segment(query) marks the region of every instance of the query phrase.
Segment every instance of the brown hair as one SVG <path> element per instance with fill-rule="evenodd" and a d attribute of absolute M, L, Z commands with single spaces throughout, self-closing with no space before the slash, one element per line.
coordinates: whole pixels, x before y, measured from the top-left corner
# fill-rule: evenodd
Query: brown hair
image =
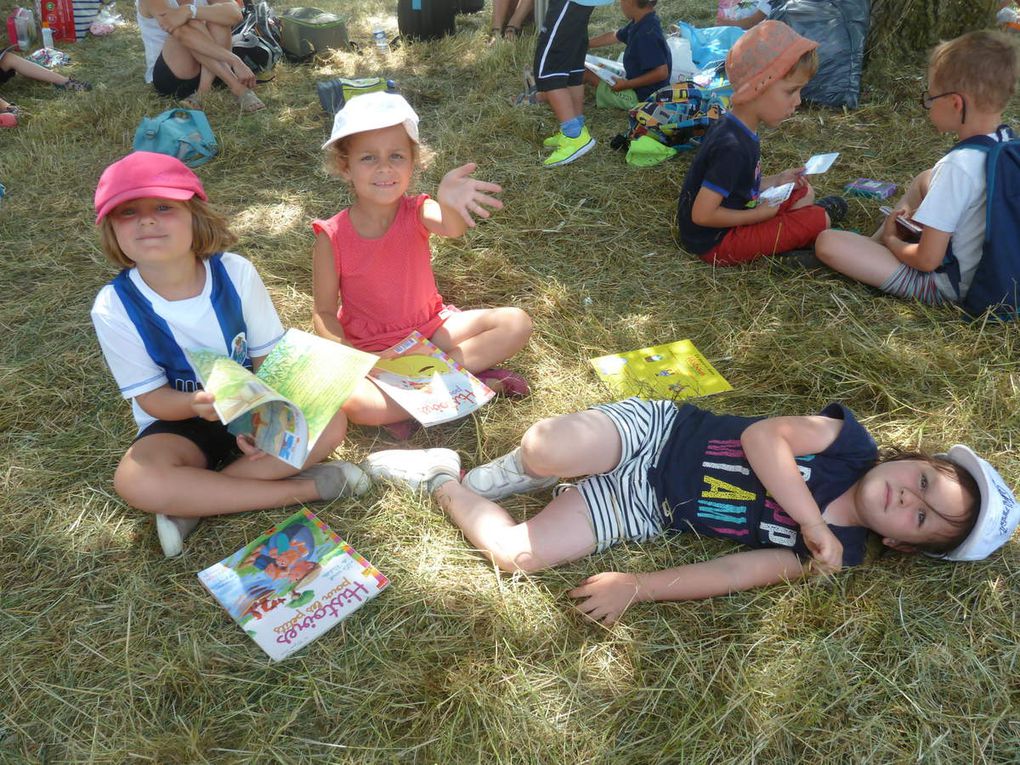
<path fill-rule="evenodd" d="M 1010 39 L 998 32 L 985 30 L 971 32 L 936 46 L 929 59 L 930 79 L 936 82 L 939 89 L 946 92 L 957 92 L 971 98 L 974 108 L 987 112 L 1001 112 L 1006 106 L 1015 91 L 1017 76 L 1017 52 Z"/>
<path fill-rule="evenodd" d="M 806 76 L 807 80 L 813 78 L 817 71 L 819 64 L 817 49 L 806 51 L 783 77 L 785 79 L 797 75 Z"/>
<path fill-rule="evenodd" d="M 230 231 L 227 221 L 219 212 L 196 196 L 184 202 L 192 216 L 192 250 L 197 258 L 206 259 L 219 252 L 225 250 L 237 242 L 237 237 Z M 131 268 L 137 264 L 125 255 L 117 240 L 111 220 L 116 208 L 99 223 L 101 247 L 109 260 L 116 265 L 125 268 Z"/>
<path fill-rule="evenodd" d="M 915 544 L 916 548 L 933 553 L 946 553 L 958 547 L 972 531 L 977 521 L 981 498 L 977 483 L 971 474 L 955 463 L 943 457 L 933 455 L 923 451 L 906 451 L 895 448 L 883 450 L 877 464 L 908 460 L 925 462 L 940 473 L 956 481 L 962 488 L 965 495 L 969 500 L 961 517 L 951 517 L 943 515 L 933 508 L 931 510 L 953 527 L 953 533 L 946 539 Z"/>

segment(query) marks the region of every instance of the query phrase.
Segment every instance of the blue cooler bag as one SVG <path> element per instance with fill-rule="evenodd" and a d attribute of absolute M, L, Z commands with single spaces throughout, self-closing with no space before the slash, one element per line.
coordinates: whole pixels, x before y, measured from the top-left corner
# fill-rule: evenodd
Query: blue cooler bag
<path fill-rule="evenodd" d="M 213 158 L 218 152 L 217 142 L 204 112 L 199 110 L 171 109 L 153 118 L 144 117 L 135 133 L 133 145 L 134 150 L 149 151 L 173 156 L 193 168 L 201 165 Z"/>

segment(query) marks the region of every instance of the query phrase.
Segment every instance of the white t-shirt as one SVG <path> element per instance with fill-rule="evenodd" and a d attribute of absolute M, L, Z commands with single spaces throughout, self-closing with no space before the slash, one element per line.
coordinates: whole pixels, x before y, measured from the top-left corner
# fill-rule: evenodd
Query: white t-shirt
<path fill-rule="evenodd" d="M 919 223 L 951 234 L 951 246 L 960 268 L 960 295 L 956 294 L 947 275 L 936 272 L 935 280 L 941 294 L 950 300 L 959 301 L 966 296 L 981 258 L 985 231 L 986 201 L 986 153 L 978 149 L 959 149 L 946 154 L 934 166 L 928 191 L 913 217 Z M 990 137 L 999 140 L 998 133 L 991 133 Z"/>
<path fill-rule="evenodd" d="M 139 432 L 156 420 L 138 406 L 136 397 L 168 384 L 164 370 L 156 364 L 146 351 L 143 341 L 111 283 L 101 289 L 94 302 L 91 316 L 104 356 L 124 398 L 132 398 L 132 410 Z M 183 349 L 210 348 L 230 357 L 232 349 L 228 348 L 210 299 L 212 280 L 208 261 L 204 261 L 206 276 L 202 292 L 195 297 L 176 301 L 166 300 L 151 289 L 134 269 L 129 270 L 129 278 L 169 326 L 178 345 Z M 283 328 L 263 282 L 249 261 L 233 253 L 224 253 L 222 263 L 239 297 L 247 330 L 248 354 L 253 358 L 266 355 L 283 335 Z"/>
<path fill-rule="evenodd" d="M 136 0 L 136 8 L 137 22 L 142 38 L 146 60 L 145 83 L 151 83 L 153 79 L 153 71 L 154 65 L 162 50 L 168 35 L 160 26 L 158 21 L 155 17 L 147 18 L 142 15 L 140 4 L 140 0 Z M 193 0 L 194 5 L 198 8 L 207 5 L 206 0 Z M 177 0 L 166 0 L 168 5 L 171 9 L 179 7 Z"/>

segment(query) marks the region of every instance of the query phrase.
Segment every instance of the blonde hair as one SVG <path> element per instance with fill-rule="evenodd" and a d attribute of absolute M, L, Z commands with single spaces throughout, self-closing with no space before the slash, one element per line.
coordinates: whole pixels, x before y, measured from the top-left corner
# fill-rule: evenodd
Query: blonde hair
<path fill-rule="evenodd" d="M 789 78 L 796 75 L 805 76 L 808 81 L 817 73 L 819 62 L 817 48 L 812 49 L 812 50 L 805 52 L 783 77 L 783 79 Z"/>
<path fill-rule="evenodd" d="M 219 252 L 225 250 L 237 242 L 237 238 L 230 230 L 226 219 L 219 212 L 196 196 L 184 202 L 192 217 L 192 251 L 199 259 L 206 259 Z M 123 268 L 133 268 L 136 263 L 125 255 L 117 239 L 111 219 L 112 211 L 99 223 L 101 246 L 108 259 L 114 264 Z"/>
<path fill-rule="evenodd" d="M 936 82 L 939 89 L 948 92 L 957 92 L 968 96 L 976 109 L 987 112 L 1002 112 L 1015 91 L 1017 76 L 1017 52 L 1010 39 L 998 32 L 983 30 L 968 33 L 934 47 L 929 60 L 930 79 Z"/>

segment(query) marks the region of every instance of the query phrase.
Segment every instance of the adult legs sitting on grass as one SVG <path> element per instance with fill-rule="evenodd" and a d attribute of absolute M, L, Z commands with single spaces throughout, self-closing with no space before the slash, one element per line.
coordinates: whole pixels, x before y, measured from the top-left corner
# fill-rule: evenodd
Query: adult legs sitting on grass
<path fill-rule="evenodd" d="M 503 570 L 533 572 L 579 559 L 594 552 L 597 544 L 590 513 L 579 490 L 563 491 L 535 516 L 519 523 L 503 508 L 477 492 L 482 491 L 497 499 L 515 492 L 532 491 L 549 485 L 558 477 L 576 477 L 605 473 L 619 466 L 623 443 L 615 424 L 605 413 L 592 410 L 544 420 L 533 425 L 523 436 L 519 450 L 469 472 L 462 483 L 457 480 L 459 461 L 452 463 L 449 450 L 391 450 L 371 454 L 361 466 L 374 478 L 397 481 L 414 488 L 425 485 L 454 523 L 461 529 L 469 541 Z"/>
<path fill-rule="evenodd" d="M 242 111 L 249 113 L 266 107 L 252 90 L 256 82 L 254 72 L 231 51 L 232 28 L 242 17 L 236 4 L 227 0 L 213 0 L 210 4 L 190 10 L 190 5 L 170 9 L 164 0 L 141 0 L 138 20 L 148 55 L 155 58 L 151 74 L 153 85 L 162 95 L 182 99 L 192 108 L 201 108 L 203 99 L 216 79 L 221 80 L 237 99 Z"/>
<path fill-rule="evenodd" d="M 311 451 L 301 472 L 277 458 L 258 452 L 243 455 L 219 471 L 213 470 L 205 451 L 186 436 L 166 432 L 144 435 L 133 443 L 119 464 L 114 477 L 114 487 L 118 494 L 133 507 L 157 515 L 157 529 L 164 552 L 169 557 L 180 554 L 184 539 L 204 516 L 228 514 L 361 494 L 369 488 L 370 482 L 359 468 L 348 463 L 336 461 L 319 464 L 342 442 L 347 428 L 347 418 L 340 411 L 328 425 Z"/>

